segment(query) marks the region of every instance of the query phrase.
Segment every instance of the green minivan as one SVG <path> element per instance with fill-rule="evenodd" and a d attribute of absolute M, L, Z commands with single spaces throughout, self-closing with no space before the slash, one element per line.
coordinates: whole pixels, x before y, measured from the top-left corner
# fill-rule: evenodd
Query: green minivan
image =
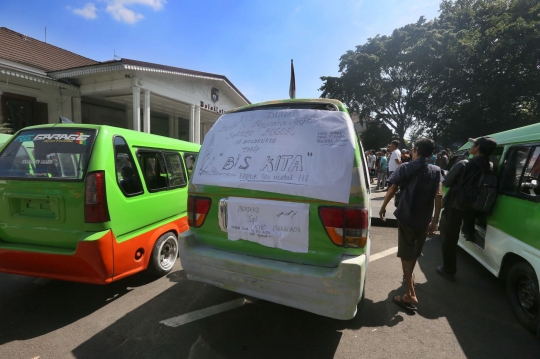
<path fill-rule="evenodd" d="M 354 317 L 363 295 L 370 250 L 369 230 L 370 204 L 368 171 L 362 155 L 363 151 L 346 108 L 337 100 L 321 99 L 299 100 L 265 102 L 236 109 L 221 116 L 205 137 L 189 188 L 188 205 L 190 230 L 179 235 L 180 259 L 188 278 L 254 297 L 297 308 L 328 317 L 346 320 Z"/>
<path fill-rule="evenodd" d="M 0 271 L 17 274 L 73 281 L 103 284 L 117 280 L 148 268 L 154 274 L 161 275 L 170 271 L 178 255 L 177 236 L 188 228 L 187 217 L 187 192 L 188 178 L 184 157 L 195 158 L 200 150 L 199 145 L 170 138 L 108 126 L 80 124 L 51 124 L 24 128 L 18 132 L 5 144 L 0 153 Z"/>
<path fill-rule="evenodd" d="M 529 330 L 540 333 L 540 238 L 538 234 L 540 230 L 540 123 L 490 135 L 497 141 L 498 145 L 489 158 L 498 177 L 498 196 L 491 216 L 483 216 L 476 221 L 475 241 L 466 241 L 462 235 L 458 244 L 493 274 L 505 281 L 508 300 L 513 311 L 520 322 Z M 449 168 L 462 159 L 467 157 L 471 142 L 467 142 L 456 153 L 449 163 Z"/>

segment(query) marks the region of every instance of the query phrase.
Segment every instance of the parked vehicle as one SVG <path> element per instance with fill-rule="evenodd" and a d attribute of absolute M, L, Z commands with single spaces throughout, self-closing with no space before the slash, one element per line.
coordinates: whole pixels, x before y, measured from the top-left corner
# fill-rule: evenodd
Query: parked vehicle
<path fill-rule="evenodd" d="M 18 131 L 0 152 L 0 226 L 0 271 L 18 274 L 82 282 L 105 284 L 146 269 L 157 275 L 162 275 L 170 271 L 178 255 L 177 235 L 187 229 L 187 175 L 182 156 L 196 156 L 201 146 L 179 140 L 107 126 L 72 124 L 57 124 L 28 127 Z"/>
<path fill-rule="evenodd" d="M 458 244 L 496 276 L 505 279 L 507 296 L 511 307 L 520 322 L 531 331 L 540 330 L 540 296 L 539 287 L 540 259 L 540 198 L 540 124 L 535 124 L 491 135 L 497 141 L 498 146 L 489 158 L 498 176 L 498 195 L 493 212 L 490 216 L 481 218 L 476 223 L 475 242 L 467 242 L 462 235 Z M 451 166 L 467 155 L 472 143 L 468 142 L 457 151 L 450 164 Z"/>
<path fill-rule="evenodd" d="M 181 234 L 179 240 L 181 261 L 188 278 L 237 292 L 338 319 L 354 318 L 363 295 L 370 250 L 369 230 L 370 204 L 368 171 L 363 156 L 364 151 L 356 136 L 349 114 L 341 102 L 326 99 L 265 102 L 240 108 L 222 115 L 205 137 L 189 189 L 188 210 L 190 230 Z"/>
<path fill-rule="evenodd" d="M 0 148 L 13 136 L 9 134 L 8 134 L 0 134 Z"/>

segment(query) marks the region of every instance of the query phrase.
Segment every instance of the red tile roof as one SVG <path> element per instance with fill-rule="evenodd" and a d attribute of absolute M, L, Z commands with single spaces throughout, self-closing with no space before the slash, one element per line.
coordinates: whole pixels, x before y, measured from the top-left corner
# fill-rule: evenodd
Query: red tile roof
<path fill-rule="evenodd" d="M 37 68 L 47 72 L 83 66 L 98 64 L 98 62 L 46 43 L 16 32 L 4 27 L 0 27 L 0 58 Z"/>

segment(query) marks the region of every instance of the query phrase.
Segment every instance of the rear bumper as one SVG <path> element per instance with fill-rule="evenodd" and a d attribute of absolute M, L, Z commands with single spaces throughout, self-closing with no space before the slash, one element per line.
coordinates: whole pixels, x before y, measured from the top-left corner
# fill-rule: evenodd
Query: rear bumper
<path fill-rule="evenodd" d="M 8 244 L 2 244 L 0 247 L 0 271 L 8 273 L 79 282 L 84 282 L 98 284 L 104 284 L 112 282 L 113 270 L 113 246 L 114 236 L 110 230 L 104 232 L 103 236 L 96 240 L 79 242 L 75 252 L 63 254 L 57 254 L 42 252 L 20 250 L 15 247 Z"/>
<path fill-rule="evenodd" d="M 367 264 L 366 255 L 354 256 L 345 256 L 337 267 L 333 268 L 319 267 L 259 258 L 217 250 L 200 244 L 195 234 L 191 231 L 187 231 L 179 236 L 180 255 L 182 267 L 186 271 L 188 279 L 204 282 L 225 289 L 311 312 L 320 315 L 343 320 L 351 319 L 356 315 L 357 305 L 361 298 L 364 288 L 366 270 Z"/>

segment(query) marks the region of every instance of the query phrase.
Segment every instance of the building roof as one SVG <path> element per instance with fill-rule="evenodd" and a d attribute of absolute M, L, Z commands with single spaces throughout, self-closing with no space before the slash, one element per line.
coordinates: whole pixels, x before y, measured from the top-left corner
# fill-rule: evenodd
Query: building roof
<path fill-rule="evenodd" d="M 4 27 L 0 27 L 0 58 L 40 69 L 47 72 L 76 67 L 98 64 L 98 62 L 52 45 L 46 43 L 16 32 Z"/>
<path fill-rule="evenodd" d="M 144 71 L 180 75 L 224 81 L 226 83 L 243 99 L 249 104 L 252 103 L 236 87 L 227 77 L 222 75 L 176 67 L 141 61 L 123 58 L 119 60 L 110 60 L 84 66 L 77 66 L 73 68 L 68 68 L 49 73 L 50 76 L 55 79 L 60 79 L 101 72 L 114 71 L 121 69 Z"/>

